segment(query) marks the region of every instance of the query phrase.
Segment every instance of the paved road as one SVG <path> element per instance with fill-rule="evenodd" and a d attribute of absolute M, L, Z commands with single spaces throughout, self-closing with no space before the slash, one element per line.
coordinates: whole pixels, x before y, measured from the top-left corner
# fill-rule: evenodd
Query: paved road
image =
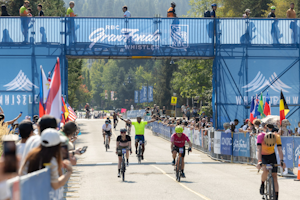
<path fill-rule="evenodd" d="M 69 184 L 67 199 L 78 199 L 91 200 L 106 199 L 113 200 L 128 199 L 132 200 L 139 199 L 162 199 L 166 200 L 181 199 L 227 200 L 246 200 L 261 199 L 258 190 L 260 183 L 260 176 L 255 168 L 249 165 L 233 164 L 218 162 L 210 159 L 207 155 L 195 150 L 186 157 L 187 164 L 185 169 L 186 177 L 181 183 L 175 181 L 174 169 L 169 163 L 172 161 L 169 142 L 157 136 L 153 135 L 151 131 L 146 129 L 145 135 L 147 142 L 145 155 L 145 159 L 141 165 L 137 164 L 137 158 L 133 153 L 130 157 L 130 165 L 127 169 L 125 177 L 126 182 L 122 182 L 120 178 L 117 178 L 117 157 L 115 153 L 116 137 L 120 132 L 114 131 L 112 139 L 110 151 L 106 152 L 103 143 L 103 138 L 101 134 L 101 127 L 105 120 L 93 120 L 77 120 L 82 130 L 82 134 L 77 142 L 77 147 L 87 145 L 88 149 L 86 153 L 78 158 L 78 164 L 75 168 L 75 172 L 71 178 Z M 287 199 L 293 200 L 300 199 L 300 195 L 299 191 L 300 183 L 288 178 L 279 178 L 280 184 L 280 199 L 286 200 Z M 116 129 L 118 130 L 125 124 L 121 121 Z"/>

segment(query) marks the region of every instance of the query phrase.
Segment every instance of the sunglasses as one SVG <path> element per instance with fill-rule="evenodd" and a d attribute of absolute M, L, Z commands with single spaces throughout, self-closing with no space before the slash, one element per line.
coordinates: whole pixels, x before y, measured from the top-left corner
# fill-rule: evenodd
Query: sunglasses
<path fill-rule="evenodd" d="M 126 134 L 126 132 L 121 132 L 121 134 Z"/>

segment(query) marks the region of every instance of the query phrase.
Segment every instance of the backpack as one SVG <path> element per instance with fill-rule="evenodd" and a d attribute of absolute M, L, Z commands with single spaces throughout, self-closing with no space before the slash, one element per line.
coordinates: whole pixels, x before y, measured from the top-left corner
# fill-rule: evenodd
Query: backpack
<path fill-rule="evenodd" d="M 204 13 L 204 17 L 211 17 L 209 9 L 208 11 L 207 9 Z"/>

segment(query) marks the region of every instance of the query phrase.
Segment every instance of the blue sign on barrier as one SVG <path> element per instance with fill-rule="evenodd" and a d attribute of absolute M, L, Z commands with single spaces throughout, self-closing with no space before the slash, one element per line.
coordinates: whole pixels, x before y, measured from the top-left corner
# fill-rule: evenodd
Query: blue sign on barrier
<path fill-rule="evenodd" d="M 221 154 L 228 155 L 232 155 L 232 140 L 231 135 L 230 133 L 226 133 L 222 132 L 221 135 Z"/>
<path fill-rule="evenodd" d="M 284 159 L 285 165 L 286 163 L 287 168 L 293 168 L 293 157 L 294 159 L 293 153 L 294 155 L 293 148 L 293 137 L 281 137 L 282 144 L 282 148 Z"/>
<path fill-rule="evenodd" d="M 239 136 L 239 156 L 244 157 L 250 157 L 250 144 L 249 133 L 245 134 L 244 133 L 240 133 Z"/>
<path fill-rule="evenodd" d="M 137 91 L 134 91 L 134 102 L 137 103 L 138 103 L 139 99 L 138 96 L 139 98 L 139 91 L 135 90 Z"/>
<path fill-rule="evenodd" d="M 149 86 L 148 89 L 148 102 L 152 102 L 153 100 L 153 86 Z"/>
<path fill-rule="evenodd" d="M 294 160 L 295 162 L 296 167 L 298 164 L 298 162 L 300 154 L 300 137 L 294 137 L 294 154 L 295 160 Z"/>
<path fill-rule="evenodd" d="M 240 149 L 239 145 L 240 147 L 239 142 L 239 134 L 233 134 L 233 156 L 239 156 L 239 151 Z"/>

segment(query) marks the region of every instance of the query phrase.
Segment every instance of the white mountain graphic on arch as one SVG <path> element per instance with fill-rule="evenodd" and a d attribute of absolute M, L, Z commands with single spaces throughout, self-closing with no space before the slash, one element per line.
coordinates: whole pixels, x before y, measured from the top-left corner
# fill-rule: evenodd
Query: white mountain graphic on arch
<path fill-rule="evenodd" d="M 289 92 L 285 89 L 291 89 L 291 87 L 290 87 L 285 84 L 278 78 L 276 73 L 274 72 L 269 79 L 269 80 L 265 78 L 261 72 L 259 71 L 255 78 L 247 85 L 242 87 L 243 88 L 247 88 L 247 92 L 256 91 L 254 92 L 261 91 L 264 87 L 268 86 L 275 91 L 278 92 L 282 91 L 287 93 Z M 270 84 L 273 83 L 272 85 Z"/>
<path fill-rule="evenodd" d="M 9 83 L 3 86 L 6 87 L 7 87 L 7 91 L 32 91 L 32 88 L 38 88 L 37 86 L 32 83 L 24 73 L 21 69 L 20 71 L 16 77 Z"/>

